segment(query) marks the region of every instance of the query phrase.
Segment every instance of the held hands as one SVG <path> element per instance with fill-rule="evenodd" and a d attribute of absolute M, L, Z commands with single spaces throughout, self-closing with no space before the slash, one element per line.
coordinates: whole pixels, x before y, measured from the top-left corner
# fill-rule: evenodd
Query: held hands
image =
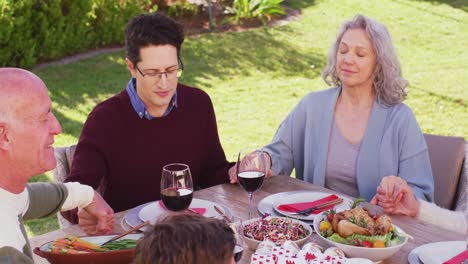
<path fill-rule="evenodd" d="M 385 213 L 412 216 L 416 216 L 419 211 L 419 202 L 414 195 L 412 189 L 408 186 L 407 182 L 399 177 L 395 176 L 387 176 L 382 179 L 380 184 L 377 188 L 377 194 L 372 198 L 371 203 L 372 204 L 381 206 L 384 210 Z"/>
<path fill-rule="evenodd" d="M 78 210 L 79 224 L 85 233 L 89 235 L 98 235 L 109 234 L 113 231 L 114 223 L 114 212 L 112 208 L 107 204 L 100 194 L 95 191 L 94 194 L 93 201 L 86 207 Z"/>
<path fill-rule="evenodd" d="M 255 151 L 248 154 L 240 161 L 239 168 L 242 171 L 246 171 L 250 170 L 257 171 L 261 169 L 262 155 L 264 156 L 265 165 L 266 171 L 266 176 L 272 176 L 271 165 L 271 158 L 267 152 L 259 151 Z M 237 163 L 232 167 L 228 170 L 229 175 L 231 184 L 237 183 L 237 168 L 238 164 Z"/>

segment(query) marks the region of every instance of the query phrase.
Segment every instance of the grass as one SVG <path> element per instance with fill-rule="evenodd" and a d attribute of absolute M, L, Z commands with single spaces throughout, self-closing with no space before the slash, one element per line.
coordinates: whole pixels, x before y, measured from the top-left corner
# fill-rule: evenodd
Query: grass
<path fill-rule="evenodd" d="M 410 82 L 409 96 L 405 102 L 412 108 L 424 133 L 468 137 L 468 77 L 466 73 L 468 69 L 468 8 L 465 1 L 377 0 L 370 1 L 352 0 L 346 2 L 330 0 L 316 1 L 288 0 L 288 5 L 301 10 L 300 18 L 286 25 L 234 33 L 208 34 L 187 39 L 182 52 L 186 70 L 180 82 L 203 89 L 209 93 L 215 106 L 220 137 L 227 156 L 230 160 L 234 160 L 237 151 L 246 146 L 262 146 L 270 141 L 277 127 L 287 114 L 306 93 L 327 88 L 320 76 L 326 60 L 326 55 L 341 23 L 359 13 L 367 15 L 387 25 L 391 34 L 403 68 L 404 75 Z M 111 96 L 124 88 L 130 76 L 125 67 L 123 51 L 99 56 L 63 66 L 52 66 L 35 71 L 47 84 L 53 103 L 54 112 L 62 125 L 63 133 L 56 138 L 56 146 L 62 146 L 76 143 L 83 123 L 91 109 L 99 102 Z M 43 220 L 27 222 L 27 232 L 31 237 L 58 228 L 55 217 Z M 50 181 L 50 173 L 32 179 L 36 181 Z"/>

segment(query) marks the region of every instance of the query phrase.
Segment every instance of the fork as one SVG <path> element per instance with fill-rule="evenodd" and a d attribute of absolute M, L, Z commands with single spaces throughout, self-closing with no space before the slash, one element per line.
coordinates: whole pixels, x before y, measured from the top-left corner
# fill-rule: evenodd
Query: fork
<path fill-rule="evenodd" d="M 288 214 L 296 215 L 300 215 L 309 216 L 311 213 L 312 212 L 318 209 L 321 209 L 328 206 L 335 205 L 339 204 L 343 202 L 343 200 L 342 198 L 337 198 L 339 199 L 332 200 L 315 206 L 296 212 L 292 212 Z"/>

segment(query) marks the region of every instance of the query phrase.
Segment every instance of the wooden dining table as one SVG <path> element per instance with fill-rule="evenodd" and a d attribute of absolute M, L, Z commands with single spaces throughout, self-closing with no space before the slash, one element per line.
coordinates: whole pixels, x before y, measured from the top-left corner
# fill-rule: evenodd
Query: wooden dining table
<path fill-rule="evenodd" d="M 408 263 L 408 254 L 415 248 L 421 245 L 434 242 L 444 241 L 467 240 L 464 234 L 455 232 L 436 226 L 413 217 L 401 216 L 391 216 L 392 222 L 398 226 L 413 237 L 395 254 L 380 263 Z M 225 206 L 231 210 L 232 214 L 246 220 L 248 216 L 248 197 L 246 192 L 237 184 L 222 184 L 194 192 L 195 198 L 208 200 Z M 256 192 L 253 196 L 253 203 L 256 205 L 262 199 L 272 194 L 281 192 L 303 190 L 309 191 L 332 192 L 331 190 L 286 176 L 276 176 L 266 178 L 261 189 Z M 49 241 L 70 235 L 81 236 L 86 235 L 77 224 L 70 227 L 57 230 L 34 237 L 30 239 L 32 248 L 37 247 Z M 116 234 L 125 231 L 121 225 L 121 220 L 125 215 L 126 211 L 115 213 L 116 220 L 114 230 Z M 329 247 L 315 232 L 309 239 L 325 248 Z M 253 250 L 247 249 L 244 253 L 240 263 L 250 263 L 250 261 Z M 34 254 L 34 259 L 35 263 L 48 263 L 48 261 Z M 260 215 L 255 209 L 256 215 Z"/>

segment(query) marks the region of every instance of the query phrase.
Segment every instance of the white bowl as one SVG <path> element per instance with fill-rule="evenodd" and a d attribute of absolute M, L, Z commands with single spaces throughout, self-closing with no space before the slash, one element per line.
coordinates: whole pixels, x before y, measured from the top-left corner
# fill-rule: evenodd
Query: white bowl
<path fill-rule="evenodd" d="M 317 214 L 314 220 L 313 226 L 320 238 L 326 242 L 330 245 L 340 248 L 345 253 L 347 257 L 356 258 L 365 258 L 370 260 L 376 262 L 386 259 L 390 257 L 402 248 L 407 242 L 408 238 L 406 236 L 403 242 L 397 245 L 389 247 L 381 248 L 371 248 L 348 245 L 332 241 L 324 237 L 320 234 L 319 227 L 322 220 L 326 219 L 326 215 L 322 214 Z M 405 233 L 397 225 L 393 225 L 394 229 L 401 233 Z"/>
<path fill-rule="evenodd" d="M 269 216 L 265 219 L 271 220 L 269 219 L 282 219 L 289 220 L 293 222 L 299 224 L 304 227 L 305 230 L 307 230 L 308 234 L 305 238 L 292 241 L 294 242 L 300 247 L 309 239 L 313 232 L 312 228 L 306 223 L 299 220 L 285 217 L 279 217 Z M 258 246 L 262 241 L 253 239 L 245 236 L 243 232 L 242 235 L 247 246 L 253 250 L 256 250 Z M 253 223 L 253 222 L 261 220 L 263 218 L 255 218 L 243 222 L 244 227 L 249 224 Z M 284 240 L 275 242 L 276 245 L 280 245 L 284 243 L 285 241 Z"/>

